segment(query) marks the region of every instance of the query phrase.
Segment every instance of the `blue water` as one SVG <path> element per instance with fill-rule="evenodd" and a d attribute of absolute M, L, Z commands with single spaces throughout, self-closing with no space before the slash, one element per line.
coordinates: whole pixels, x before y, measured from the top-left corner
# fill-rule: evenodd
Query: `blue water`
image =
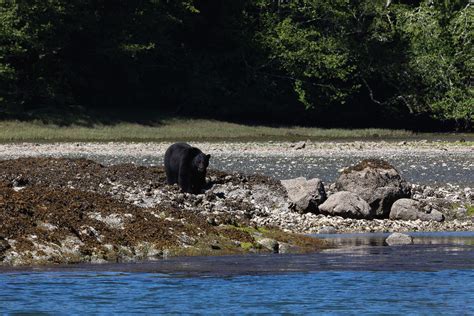
<path fill-rule="evenodd" d="M 419 313 L 428 315 L 437 314 L 474 314 L 474 274 L 473 270 L 461 271 L 446 270 L 435 272 L 373 272 L 333 271 L 276 275 L 220 277 L 180 277 L 146 273 L 39 273 L 5 274 L 0 277 L 2 286 L 0 298 L 2 312 L 43 313 L 62 313 L 66 314 L 85 313 L 207 313 L 216 314 L 239 313 L 285 313 L 306 314 L 310 313 L 385 314 L 402 314 Z"/>
<path fill-rule="evenodd" d="M 301 314 L 404 315 L 408 314 L 439 315 L 474 315 L 474 233 L 458 233 L 414 234 L 415 245 L 388 247 L 379 243 L 381 234 L 333 235 L 333 241 L 345 246 L 323 252 L 303 255 L 264 255 L 176 258 L 155 262 L 120 264 L 58 266 L 17 269 L 0 268 L 0 314 L 20 313 L 43 314 L 127 314 L 135 313 L 154 314 L 187 314 L 191 313 L 210 314 Z"/>

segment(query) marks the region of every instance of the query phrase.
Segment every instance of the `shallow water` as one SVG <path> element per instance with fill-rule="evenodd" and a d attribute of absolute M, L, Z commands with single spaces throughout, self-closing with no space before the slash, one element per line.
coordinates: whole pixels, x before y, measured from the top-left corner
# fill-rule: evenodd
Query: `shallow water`
<path fill-rule="evenodd" d="M 465 186 L 474 186 L 474 156 L 461 156 L 457 154 L 444 154 L 436 156 L 418 154 L 414 155 L 401 154 L 386 156 L 380 155 L 340 156 L 332 157 L 320 156 L 298 157 L 249 157 L 250 163 L 239 163 L 246 160 L 244 156 L 231 159 L 214 160 L 217 169 L 242 171 L 248 173 L 261 173 L 281 179 L 292 178 L 302 176 L 308 178 L 319 177 L 326 183 L 335 181 L 341 169 L 355 164 L 367 158 L 376 158 L 383 159 L 391 163 L 402 175 L 408 181 L 414 183 L 436 185 L 444 185 L 448 183 Z"/>
<path fill-rule="evenodd" d="M 457 153 L 443 152 L 432 154 L 415 152 L 411 153 L 403 153 L 388 155 L 373 154 L 367 155 L 348 155 L 340 154 L 329 157 L 316 155 L 310 156 L 284 157 L 278 156 L 260 156 L 245 154 L 240 155 L 236 154 L 228 155 L 214 154 L 211 160 L 210 168 L 231 172 L 235 171 L 250 174 L 258 173 L 274 177 L 278 179 L 285 179 L 303 176 L 307 178 L 318 177 L 326 183 L 335 181 L 340 169 L 354 164 L 368 158 L 378 158 L 387 160 L 400 171 L 403 177 L 410 182 L 429 185 L 443 185 L 450 184 L 470 187 L 474 186 L 474 155 L 461 155 Z M 107 155 L 90 155 L 89 158 L 105 164 L 130 163 L 142 165 L 162 165 L 164 159 L 160 156 L 153 156 L 137 157 L 127 156 L 115 157 Z"/>
<path fill-rule="evenodd" d="M 389 247 L 377 242 L 386 238 L 383 234 L 320 235 L 341 248 L 332 249 L 319 253 L 304 255 L 265 255 L 177 258 L 148 263 L 64 266 L 21 269 L 12 270 L 3 268 L 0 272 L 0 310 L 4 313 L 96 313 L 100 314 L 121 313 L 186 313 L 227 314 L 283 313 L 306 314 L 324 313 L 333 314 L 474 314 L 474 233 L 423 233 L 413 234 L 416 245 Z"/>

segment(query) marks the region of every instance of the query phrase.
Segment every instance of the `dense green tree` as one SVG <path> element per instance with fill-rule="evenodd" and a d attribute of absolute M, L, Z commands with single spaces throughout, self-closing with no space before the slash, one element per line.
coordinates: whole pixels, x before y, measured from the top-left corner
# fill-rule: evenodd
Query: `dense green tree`
<path fill-rule="evenodd" d="M 2 22 L 0 37 L 0 63 L 2 86 L 2 98 L 10 104 L 23 105 L 20 109 L 30 109 L 36 106 L 58 106 L 72 104 L 95 105 L 122 102 L 128 103 L 135 102 L 139 96 L 149 92 L 142 89 L 143 81 L 152 68 L 157 83 L 164 82 L 159 77 L 165 73 L 170 73 L 178 62 L 181 48 L 180 36 L 183 18 L 194 11 L 191 1 L 156 1 L 58 0 L 34 0 L 30 1 L 12 0 L 1 3 L 0 18 Z"/>
<path fill-rule="evenodd" d="M 450 119 L 456 120 L 459 125 L 463 124 L 468 125 L 474 120 L 474 88 L 471 81 L 474 76 L 474 48 L 473 44 L 474 32 L 474 8 L 465 1 L 438 1 L 436 2 L 424 2 L 414 10 L 407 10 L 401 14 L 399 26 L 403 35 L 410 43 L 408 51 L 409 57 L 409 66 L 406 71 L 410 76 L 411 89 L 407 89 L 406 98 L 410 98 L 416 110 L 430 113 L 437 118 L 445 120 Z"/>
<path fill-rule="evenodd" d="M 168 113 L 238 119 L 263 118 L 268 121 L 349 126 L 359 119 L 359 125 L 384 125 L 386 116 L 402 122 L 428 116 L 439 121 L 455 121 L 458 127 L 469 129 L 473 121 L 473 7 L 468 0 L 365 0 L 357 1 L 335 0 L 140 0 L 2 0 L 0 4 L 0 113 L 32 114 L 47 110 L 60 116 L 67 110 L 82 108 L 88 111 L 103 108 L 110 112 Z"/>
<path fill-rule="evenodd" d="M 346 1 L 304 0 L 300 1 L 285 1 L 275 5 L 275 1 L 260 1 L 262 26 L 257 38 L 268 53 L 268 59 L 261 71 L 271 73 L 277 78 L 286 79 L 291 83 L 299 101 L 309 108 L 327 106 L 334 102 L 344 102 L 353 89 L 350 79 L 355 69 L 351 59 L 351 53 L 345 40 L 349 25 Z"/>

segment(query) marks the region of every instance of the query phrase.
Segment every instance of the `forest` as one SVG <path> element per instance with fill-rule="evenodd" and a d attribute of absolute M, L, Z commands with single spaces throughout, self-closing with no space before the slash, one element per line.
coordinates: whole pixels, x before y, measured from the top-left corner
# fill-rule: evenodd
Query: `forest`
<path fill-rule="evenodd" d="M 467 0 L 133 0 L 0 0 L 0 119 L 31 119 L 89 115 L 98 120 L 154 120 L 164 116 L 206 118 L 259 124 L 357 128 L 366 127 L 407 128 L 417 130 L 472 130 L 474 118 L 474 3 Z"/>

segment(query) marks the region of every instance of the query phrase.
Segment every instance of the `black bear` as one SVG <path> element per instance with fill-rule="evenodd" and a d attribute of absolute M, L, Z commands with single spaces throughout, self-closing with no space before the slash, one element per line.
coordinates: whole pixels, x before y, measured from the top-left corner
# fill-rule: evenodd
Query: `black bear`
<path fill-rule="evenodd" d="M 187 193 L 200 194 L 205 185 L 206 169 L 207 169 L 211 155 L 207 155 L 197 148 L 185 143 L 175 143 L 168 148 L 165 154 L 164 162 L 168 185 L 178 183 L 182 190 Z"/>

